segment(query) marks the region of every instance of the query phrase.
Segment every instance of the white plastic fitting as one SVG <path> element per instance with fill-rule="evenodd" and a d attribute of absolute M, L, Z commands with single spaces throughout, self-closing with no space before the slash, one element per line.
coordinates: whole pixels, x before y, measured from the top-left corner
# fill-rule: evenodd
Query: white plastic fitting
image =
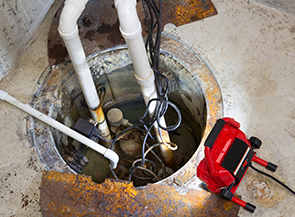
<path fill-rule="evenodd" d="M 4 99 L 7 94 L 5 91 L 1 90 L 0 91 L 0 99 L 3 100 L 4 100 Z"/>
<path fill-rule="evenodd" d="M 121 110 L 117 108 L 114 108 L 110 109 L 107 113 L 107 118 L 108 122 L 111 126 L 118 127 L 122 124 L 123 118 L 123 114 Z"/>
<path fill-rule="evenodd" d="M 117 154 L 113 151 L 109 149 L 108 149 L 103 146 L 80 134 L 66 126 L 53 119 L 46 115 L 29 106 L 22 103 L 18 100 L 1 90 L 0 91 L 0 99 L 5 101 L 25 112 L 29 114 L 43 122 L 56 129 L 74 139 L 78 141 L 92 149 L 97 152 L 101 154 L 105 157 L 109 159 L 112 166 L 115 169 L 119 160 L 119 158 Z"/>
<path fill-rule="evenodd" d="M 113 126 L 114 127 L 119 127 L 120 125 L 127 126 L 133 126 L 133 124 L 129 123 L 129 120 L 125 119 L 124 120 L 123 114 L 121 110 L 117 108 L 111 108 L 107 113 L 107 118 L 109 125 Z"/>
<path fill-rule="evenodd" d="M 77 21 L 81 14 L 85 8 L 86 3 L 87 5 L 88 0 L 66 0 L 64 4 L 64 7 L 61 14 L 59 24 L 59 32 L 63 34 L 64 35 L 72 35 L 77 29 Z"/>
<path fill-rule="evenodd" d="M 63 39 L 65 44 L 74 68 L 84 95 L 87 104 L 91 114 L 92 118 L 99 123 L 98 127 L 102 132 L 102 134 L 105 138 L 110 139 L 110 132 L 106 122 L 103 113 L 99 114 L 104 117 L 98 117 L 94 111 L 100 106 L 100 102 L 95 86 L 89 67 L 87 62 L 85 53 L 80 39 L 78 34 L 78 30 L 77 21 L 83 11 L 88 0 L 66 0 L 60 18 L 58 30 L 60 35 Z"/>

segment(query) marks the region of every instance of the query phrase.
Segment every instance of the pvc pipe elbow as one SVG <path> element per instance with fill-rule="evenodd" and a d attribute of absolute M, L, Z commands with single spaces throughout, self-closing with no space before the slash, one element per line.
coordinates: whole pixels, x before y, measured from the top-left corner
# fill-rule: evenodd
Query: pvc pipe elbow
<path fill-rule="evenodd" d="M 65 4 L 60 17 L 58 30 L 60 34 L 65 35 L 70 35 L 70 36 L 76 33 L 78 28 L 77 29 L 77 24 L 76 24 L 78 19 L 85 8 L 85 6 L 88 1 L 89 0 L 66 0 Z"/>
<path fill-rule="evenodd" d="M 113 169 L 115 169 L 116 168 L 119 161 L 119 157 L 115 152 L 110 149 L 107 149 L 105 153 L 104 152 L 104 157 L 108 158 L 109 159 Z"/>
<path fill-rule="evenodd" d="M 1 90 L 0 91 L 0 99 L 2 99 L 14 106 L 27 113 L 61 132 L 78 141 L 84 144 L 95 151 L 101 154 L 105 157 L 110 160 L 112 167 L 115 169 L 119 160 L 119 156 L 113 151 L 104 147 L 101 145 L 80 134 L 66 126 L 62 124 L 48 116 L 32 108 L 28 105 L 26 105 L 9 95 L 5 92 Z"/>
<path fill-rule="evenodd" d="M 140 22 L 137 14 L 136 7 L 136 0 L 115 0 L 115 6 L 117 9 L 120 25 L 120 31 L 122 35 L 125 39 L 133 39 L 140 35 L 141 35 L 141 31 L 142 31 Z"/>
<path fill-rule="evenodd" d="M 4 99 L 7 94 L 5 91 L 1 90 L 0 91 L 0 99 L 3 100 L 4 100 Z"/>

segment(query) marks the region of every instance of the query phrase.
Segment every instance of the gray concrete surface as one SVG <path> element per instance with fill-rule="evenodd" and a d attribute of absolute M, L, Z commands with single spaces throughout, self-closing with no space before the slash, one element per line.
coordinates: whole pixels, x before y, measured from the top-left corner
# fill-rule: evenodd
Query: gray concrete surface
<path fill-rule="evenodd" d="M 213 0 L 219 14 L 213 17 L 177 28 L 172 25 L 167 25 L 165 30 L 179 38 L 179 40 L 191 47 L 200 54 L 212 70 L 221 88 L 224 100 L 225 116 L 231 116 L 241 123 L 242 128 L 249 137 L 255 135 L 263 141 L 263 145 L 256 153 L 261 157 L 279 165 L 278 170 L 273 174 L 295 190 L 295 150 L 295 97 L 294 74 L 295 44 L 295 16 L 251 1 L 241 0 Z M 44 168 L 26 134 L 27 115 L 5 103 L 0 101 L 0 148 L 0 216 L 41 216 L 39 202 L 41 173 Z M 14 70 L 0 82 L 0 88 L 4 90 L 25 103 L 30 102 L 39 77 L 48 64 L 47 59 L 47 36 L 52 17 L 58 6 L 57 2 L 49 13 L 31 42 L 27 47 L 24 55 L 18 62 Z M 241 209 L 239 216 L 294 216 L 294 210 L 295 196 L 262 175 L 249 171 L 238 190 L 243 199 L 256 205 L 257 209 L 253 215 Z"/>
<path fill-rule="evenodd" d="M 295 14 L 295 4 L 294 0 L 256 0 L 257 2 L 265 5 L 271 8 L 274 8 L 291 14 Z"/>
<path fill-rule="evenodd" d="M 18 55 L 19 57 L 26 45 L 26 44 L 34 34 L 36 30 L 42 21 L 51 5 L 54 0 L 28 0 L 24 1 L 12 0 L 2 0 L 0 6 L 0 45 L 0 80 L 9 73 L 10 69 L 16 62 Z"/>

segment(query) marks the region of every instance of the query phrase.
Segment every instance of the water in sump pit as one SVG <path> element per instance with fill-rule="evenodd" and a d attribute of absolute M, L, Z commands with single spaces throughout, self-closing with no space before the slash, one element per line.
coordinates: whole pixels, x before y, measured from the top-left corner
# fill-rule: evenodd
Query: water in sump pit
<path fill-rule="evenodd" d="M 176 62 L 168 58 L 160 64 L 160 71 L 169 79 L 170 87 L 168 97 L 180 110 L 182 115 L 182 125 L 176 130 L 169 133 L 171 141 L 178 145 L 178 149 L 174 152 L 175 161 L 177 165 L 175 165 L 174 172 L 184 165 L 192 156 L 197 149 L 202 137 L 204 125 L 203 120 L 205 111 L 202 93 L 198 87 L 197 82 L 192 75 Z M 122 67 L 117 67 L 116 62 L 109 61 L 108 68 L 104 68 L 99 64 L 92 64 L 91 71 L 98 91 L 104 89 L 105 94 L 100 96 L 105 115 L 109 109 L 116 107 L 122 110 L 124 118 L 129 120 L 133 124 L 138 124 L 140 117 L 144 114 L 146 107 L 134 75 L 134 69 L 132 64 L 128 64 Z M 57 109 L 57 120 L 65 122 L 66 117 L 74 123 L 81 117 L 88 119 L 90 115 L 78 83 L 74 75 L 67 80 L 59 96 L 62 102 L 62 107 Z M 93 181 L 97 183 L 101 183 L 107 178 L 113 178 L 109 166 L 109 161 L 101 155 L 83 145 L 75 144 L 76 148 L 81 151 L 90 161 L 81 173 L 92 176 Z M 121 141 L 116 143 L 114 151 L 118 153 L 121 158 L 115 173 L 122 179 L 128 180 L 129 169 L 134 159 L 126 157 L 126 153 L 122 154 Z M 175 111 L 170 106 L 165 116 L 167 125 L 174 125 L 177 121 L 177 116 Z M 153 161 L 153 168 L 156 175 L 161 174 L 159 170 L 162 167 L 157 159 L 150 154 L 146 158 Z M 135 186 L 142 186 L 155 181 L 151 179 L 146 181 L 138 180 L 135 176 L 131 176 Z M 62 149 L 60 145 L 63 137 L 54 131 L 58 149 Z M 152 149 L 161 157 L 159 147 Z M 72 139 L 68 138 L 65 144 L 69 144 L 73 143 Z M 149 146 L 157 141 L 148 141 Z M 137 132 L 132 132 L 130 137 L 139 133 Z M 136 169 L 135 175 L 140 170 Z M 136 140 L 140 139 L 138 135 Z"/>
<path fill-rule="evenodd" d="M 180 106 L 181 102 L 178 103 L 174 102 L 179 108 L 182 114 L 182 122 L 180 127 L 174 131 L 169 133 L 172 142 L 178 145 L 178 150 L 174 152 L 175 161 L 177 165 L 175 166 L 176 170 L 183 166 L 191 157 L 196 150 L 200 141 L 196 128 L 196 125 L 190 116 L 188 110 Z M 81 173 L 92 176 L 93 181 L 97 183 L 102 183 L 106 178 L 113 177 L 109 168 L 109 161 L 91 149 L 85 147 L 83 150 L 83 154 L 88 158 L 90 162 Z M 144 114 L 146 107 L 141 95 L 135 99 L 115 105 L 106 109 L 104 114 L 106 114 L 108 110 L 115 107 L 121 110 L 125 119 L 129 120 L 130 123 L 135 124 L 139 123 L 139 118 Z M 118 143 L 115 144 L 115 151 L 120 155 L 120 160 L 116 173 L 124 173 L 126 174 L 125 178 L 127 179 L 129 171 L 128 170 L 131 165 L 129 159 L 125 160 L 127 156 L 122 156 Z M 177 121 L 177 116 L 174 110 L 169 107 L 165 117 L 167 125 L 174 125 Z M 132 177 L 135 186 L 141 186 L 156 181 L 151 179 L 143 181 Z M 169 98 L 179 99 L 177 90 L 169 94 Z M 156 159 L 152 159 L 158 167 L 157 172 L 159 172 L 160 166 Z M 159 146 L 153 150 L 161 157 L 159 150 Z"/>

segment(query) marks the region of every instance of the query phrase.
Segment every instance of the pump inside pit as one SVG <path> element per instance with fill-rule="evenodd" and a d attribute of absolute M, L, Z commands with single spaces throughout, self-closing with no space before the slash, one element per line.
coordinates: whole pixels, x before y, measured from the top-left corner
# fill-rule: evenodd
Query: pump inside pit
<path fill-rule="evenodd" d="M 181 64 L 176 58 L 166 53 L 161 54 L 160 71 L 168 77 L 170 86 L 168 96 L 170 101 L 177 105 L 181 113 L 182 119 L 180 126 L 176 130 L 169 133 L 170 138 L 173 143 L 177 144 L 178 148 L 174 153 L 175 164 L 169 167 L 163 163 L 163 159 L 158 147 L 153 148 L 147 155 L 145 159 L 144 169 L 135 169 L 130 176 L 132 169 L 138 163 L 142 156 L 142 145 L 145 134 L 145 127 L 139 127 L 126 132 L 114 145 L 114 151 L 119 154 L 120 160 L 118 166 L 114 172 L 119 179 L 128 180 L 132 180 L 135 186 L 142 186 L 148 183 L 153 183 L 165 178 L 172 174 L 187 163 L 199 146 L 205 128 L 206 120 L 206 105 L 204 96 L 196 77 L 192 76 L 188 69 Z M 119 108 L 122 112 L 124 119 L 128 121 L 132 125 L 140 124 L 139 120 L 143 115 L 146 109 L 139 87 L 134 76 L 134 69 L 131 61 L 128 56 L 128 51 L 124 47 L 120 47 L 111 51 L 98 54 L 93 56 L 89 61 L 91 71 L 105 114 L 112 108 Z M 95 182 L 99 183 L 103 182 L 106 178 L 115 178 L 110 168 L 108 160 L 101 155 L 68 137 L 56 130 L 52 129 L 55 145 L 63 159 L 73 172 L 90 175 Z M 70 72 L 57 91 L 57 103 L 54 103 L 51 114 L 55 119 L 69 127 L 73 128 L 80 117 L 87 121 L 91 117 L 77 79 L 74 73 Z M 177 120 L 177 114 L 170 106 L 165 117 L 168 125 L 173 125 Z M 111 132 L 113 138 L 129 126 L 121 125 L 116 127 L 110 126 Z M 156 141 L 149 139 L 145 151 L 150 147 L 156 144 Z M 102 143 L 107 143 L 101 138 L 97 137 L 97 142 Z M 80 152 L 81 158 L 77 157 Z M 146 117 L 144 121 L 149 120 Z"/>

